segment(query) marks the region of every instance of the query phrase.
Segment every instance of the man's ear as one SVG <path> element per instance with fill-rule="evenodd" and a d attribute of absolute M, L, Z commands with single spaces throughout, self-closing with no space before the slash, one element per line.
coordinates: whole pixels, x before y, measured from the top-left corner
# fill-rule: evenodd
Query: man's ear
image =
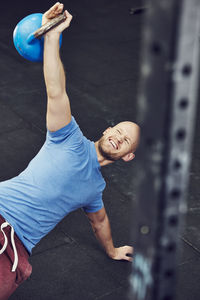
<path fill-rule="evenodd" d="M 106 129 L 103 133 L 104 136 L 112 127 L 110 127 Z"/>
<path fill-rule="evenodd" d="M 126 162 L 133 160 L 135 158 L 135 154 L 133 153 L 130 153 L 126 154 L 126 155 L 121 158 Z"/>

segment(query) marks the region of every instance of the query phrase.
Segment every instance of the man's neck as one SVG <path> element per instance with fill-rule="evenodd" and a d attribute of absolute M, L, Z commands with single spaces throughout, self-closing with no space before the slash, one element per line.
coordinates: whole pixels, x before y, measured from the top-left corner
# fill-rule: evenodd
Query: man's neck
<path fill-rule="evenodd" d="M 99 146 L 99 141 L 98 141 L 94 143 L 95 145 L 96 152 L 97 154 L 97 158 L 99 163 L 101 167 L 104 166 L 105 166 L 114 162 L 114 161 L 109 160 L 102 156 L 99 150 L 98 144 Z"/>

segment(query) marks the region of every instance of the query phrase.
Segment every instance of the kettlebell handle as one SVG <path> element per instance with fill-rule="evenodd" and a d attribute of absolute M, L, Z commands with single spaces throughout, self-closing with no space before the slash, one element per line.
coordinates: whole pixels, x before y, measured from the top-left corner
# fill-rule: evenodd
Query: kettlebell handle
<path fill-rule="evenodd" d="M 33 37 L 38 39 L 40 38 L 46 33 L 66 20 L 66 16 L 65 13 L 63 13 L 58 16 L 54 18 L 50 21 L 45 24 L 38 29 L 31 35 L 35 36 Z"/>

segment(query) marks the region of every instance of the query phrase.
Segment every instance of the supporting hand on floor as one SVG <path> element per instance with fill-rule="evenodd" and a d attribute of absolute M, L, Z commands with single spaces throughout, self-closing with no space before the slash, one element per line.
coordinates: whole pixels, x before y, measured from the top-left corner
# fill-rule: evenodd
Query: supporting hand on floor
<path fill-rule="evenodd" d="M 113 256 L 111 258 L 115 260 L 126 260 L 131 262 L 134 259 L 132 258 L 133 252 L 133 247 L 129 246 L 121 246 L 123 247 L 115 248 L 115 252 Z"/>

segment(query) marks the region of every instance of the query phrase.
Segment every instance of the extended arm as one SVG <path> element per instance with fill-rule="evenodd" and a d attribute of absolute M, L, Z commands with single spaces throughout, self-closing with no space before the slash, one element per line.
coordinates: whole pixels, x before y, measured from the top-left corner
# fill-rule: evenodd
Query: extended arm
<path fill-rule="evenodd" d="M 59 40 L 61 32 L 70 25 L 72 17 L 66 10 L 65 13 L 67 18 L 66 21 L 61 24 L 54 29 L 50 31 L 45 35 L 44 42 L 44 61 L 43 68 L 48 100 L 47 107 L 47 128 L 51 131 L 55 131 L 63 127 L 68 124 L 71 120 L 71 112 L 69 99 L 66 92 L 66 80 L 63 65 L 60 58 L 59 47 Z M 63 5 L 57 2 L 52 8 L 43 15 L 43 24 L 44 24 L 61 13 L 63 9 Z"/>
<path fill-rule="evenodd" d="M 97 212 L 93 213 L 87 213 L 88 218 L 90 222 L 96 237 L 99 241 L 105 250 L 109 257 L 116 260 L 123 260 L 132 261 L 132 257 L 128 256 L 128 254 L 132 255 L 133 251 L 133 248 L 129 246 L 125 246 L 117 248 L 114 247 L 112 238 L 110 225 L 108 217 L 106 213 L 105 208 L 103 208 Z"/>

